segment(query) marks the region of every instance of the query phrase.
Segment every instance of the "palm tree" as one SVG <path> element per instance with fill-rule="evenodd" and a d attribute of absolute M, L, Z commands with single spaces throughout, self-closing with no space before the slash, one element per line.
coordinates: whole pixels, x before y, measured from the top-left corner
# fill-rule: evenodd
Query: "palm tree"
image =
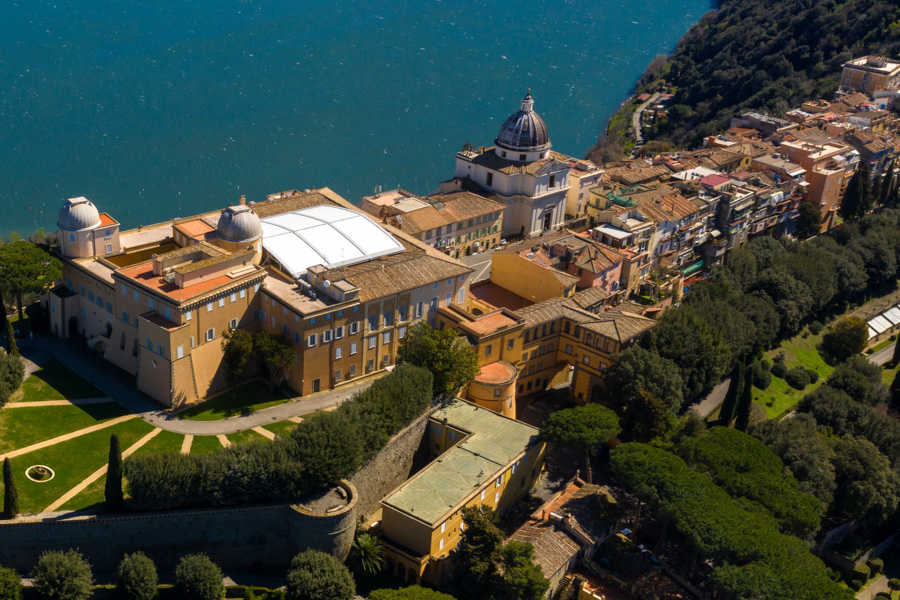
<path fill-rule="evenodd" d="M 379 540 L 373 535 L 366 533 L 362 533 L 357 536 L 352 545 L 351 550 L 351 562 L 362 574 L 370 576 L 375 575 L 381 572 L 383 563 L 382 549 Z"/>

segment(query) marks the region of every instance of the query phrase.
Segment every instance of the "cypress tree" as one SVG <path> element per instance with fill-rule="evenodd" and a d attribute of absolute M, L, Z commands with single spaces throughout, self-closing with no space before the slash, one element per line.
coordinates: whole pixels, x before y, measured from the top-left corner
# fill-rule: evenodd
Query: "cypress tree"
<path fill-rule="evenodd" d="M 9 519 L 15 518 L 19 511 L 17 490 L 13 479 L 11 466 L 9 458 L 5 458 L 3 465 L 4 501 L 4 507 L 3 514 L 4 518 Z"/>
<path fill-rule="evenodd" d="M 743 385 L 743 381 L 745 377 L 743 363 L 739 362 L 734 368 L 732 372 L 729 387 L 726 396 L 720 409 L 719 418 L 720 425 L 728 426 L 731 422 L 733 418 L 739 392 Z"/>
<path fill-rule="evenodd" d="M 105 491 L 105 499 L 107 507 L 112 510 L 117 510 L 121 509 L 123 503 L 122 480 L 122 460 L 118 438 L 116 434 L 112 434 L 110 438 L 110 446 L 107 473 Z"/>
<path fill-rule="evenodd" d="M 735 427 L 741 431 L 746 431 L 749 424 L 750 413 L 752 406 L 752 377 L 745 376 L 742 387 L 740 400 L 738 404 Z"/>

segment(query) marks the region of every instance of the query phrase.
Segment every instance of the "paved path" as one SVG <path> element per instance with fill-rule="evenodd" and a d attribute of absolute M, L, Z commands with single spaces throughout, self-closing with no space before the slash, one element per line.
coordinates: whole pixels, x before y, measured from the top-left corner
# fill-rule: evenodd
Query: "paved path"
<path fill-rule="evenodd" d="M 896 342 L 879 350 L 868 357 L 868 361 L 879 366 L 882 366 L 888 363 L 892 358 Z"/>
<path fill-rule="evenodd" d="M 51 512 L 55 511 L 59 509 L 93 483 L 106 474 L 108 467 L 108 463 L 80 482 L 43 510 L 42 513 Z M 122 452 L 122 458 L 125 459 L 142 447 L 163 430 L 157 428 L 148 433 Z"/>
<path fill-rule="evenodd" d="M 253 431 L 258 434 L 269 440 L 274 440 L 276 436 L 274 433 L 259 426 L 257 426 L 252 428 L 252 432 Z"/>
<path fill-rule="evenodd" d="M 888 579 L 883 573 L 874 578 L 862 589 L 855 595 L 856 600 L 873 600 L 878 593 L 883 592 L 889 592 Z"/>
<path fill-rule="evenodd" d="M 488 250 L 475 255 L 465 256 L 458 259 L 460 262 L 473 269 L 470 283 L 475 283 L 484 280 L 490 279 L 490 272 L 493 250 Z"/>
<path fill-rule="evenodd" d="M 646 107 L 657 100 L 660 95 L 658 92 L 653 94 L 650 98 L 639 106 L 632 114 L 632 127 L 634 134 L 635 142 L 639 143 L 643 142 L 641 127 L 641 116 Z"/>
<path fill-rule="evenodd" d="M 189 434 L 184 436 L 180 450 L 180 454 L 189 454 L 192 446 L 193 440 L 193 435 Z"/>
<path fill-rule="evenodd" d="M 115 402 L 112 398 L 106 397 L 92 398 L 65 400 L 54 400 L 27 402 L 12 402 L 5 405 L 4 408 L 30 408 L 41 407 L 83 405 L 103 404 Z"/>
<path fill-rule="evenodd" d="M 227 448 L 231 446 L 232 444 L 224 434 L 219 434 L 216 436 L 220 444 L 223 448 Z"/>
<path fill-rule="evenodd" d="M 130 414 L 111 419 L 103 422 L 40 442 L 0 455 L 0 460 L 7 458 L 12 458 L 54 445 L 104 429 L 138 417 L 138 414 Z"/>
<path fill-rule="evenodd" d="M 712 389 L 710 393 L 702 401 L 691 406 L 689 410 L 692 410 L 704 418 L 708 417 L 711 414 L 722 404 L 727 393 L 731 378 L 727 378 Z"/>
<path fill-rule="evenodd" d="M 213 435 L 233 433 L 327 409 L 332 409 L 370 386 L 378 377 L 369 377 L 358 383 L 345 385 L 339 388 L 297 398 L 292 401 L 256 411 L 251 414 L 231 417 L 213 421 L 196 421 L 180 419 L 136 391 L 133 381 L 116 373 L 114 368 L 95 361 L 53 338 L 39 337 L 20 346 L 22 354 L 39 363 L 45 362 L 50 355 L 84 378 L 108 396 L 155 427 L 180 434 Z"/>

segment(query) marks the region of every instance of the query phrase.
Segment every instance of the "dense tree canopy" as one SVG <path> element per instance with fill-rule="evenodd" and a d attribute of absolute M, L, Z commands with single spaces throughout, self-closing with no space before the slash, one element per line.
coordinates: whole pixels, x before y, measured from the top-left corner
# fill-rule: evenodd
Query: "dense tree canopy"
<path fill-rule="evenodd" d="M 436 396 L 444 394 L 454 394 L 464 385 L 474 378 L 478 371 L 476 353 L 457 332 L 449 328 L 439 330 L 431 327 L 427 322 L 421 321 L 410 328 L 398 351 L 398 360 L 429 369 L 434 377 L 434 392 Z"/>
<path fill-rule="evenodd" d="M 20 320 L 24 318 L 23 295 L 29 293 L 40 293 L 52 286 L 61 274 L 61 264 L 58 259 L 51 255 L 44 249 L 31 242 L 23 240 L 16 240 L 0 246 L 0 291 L 15 296 L 17 300 Z"/>
<path fill-rule="evenodd" d="M 560 444 L 585 454 L 586 475 L 589 483 L 592 479 L 591 456 L 595 454 L 610 440 L 618 435 L 621 431 L 618 418 L 615 412 L 599 404 L 591 403 L 585 405 L 559 410 L 550 415 L 541 431 L 542 438 L 552 443 Z"/>
<path fill-rule="evenodd" d="M 297 555 L 292 559 L 287 576 L 286 597 L 290 600 L 352 600 L 355 595 L 355 584 L 351 573 L 338 559 L 331 555 L 317 550 L 307 550 Z"/>

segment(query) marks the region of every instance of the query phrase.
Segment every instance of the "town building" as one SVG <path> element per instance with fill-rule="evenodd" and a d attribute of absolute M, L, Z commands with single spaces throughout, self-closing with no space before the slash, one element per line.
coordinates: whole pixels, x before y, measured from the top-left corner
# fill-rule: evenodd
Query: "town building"
<path fill-rule="evenodd" d="M 505 206 L 502 231 L 504 237 L 516 235 L 530 237 L 559 229 L 564 225 L 570 186 L 570 166 L 551 152 L 551 142 L 546 124 L 534 109 L 534 101 L 530 93 L 523 98 L 520 109 L 505 120 L 495 140 L 495 146 L 476 148 L 467 144 L 456 156 L 455 182 L 468 186 Z M 452 187 L 442 184 L 442 191 L 451 191 Z"/>
<path fill-rule="evenodd" d="M 894 90 L 900 88 L 900 61 L 887 59 L 883 56 L 865 56 L 843 63 L 840 89 L 857 91 L 872 95 L 875 91 Z"/>
<path fill-rule="evenodd" d="M 849 181 L 856 170 L 859 160 L 859 152 L 842 143 L 833 140 L 820 142 L 806 141 L 783 141 L 778 148 L 790 161 L 799 165 L 805 170 L 804 178 L 807 184 L 806 191 L 806 199 L 820 210 L 823 231 L 829 229 L 836 224 L 836 218 Z"/>
<path fill-rule="evenodd" d="M 223 210 L 121 232 L 110 217 L 103 218 L 92 203 L 78 199 L 66 202 L 59 216 L 60 237 L 76 241 L 60 247 L 64 280 L 47 297 L 53 334 L 63 337 L 81 336 L 89 347 L 113 364 L 136 377 L 138 389 L 166 407 L 199 401 L 225 388 L 222 336 L 231 329 L 264 330 L 284 337 L 295 349 L 295 362 L 285 371 L 285 383 L 300 395 L 333 388 L 392 366 L 409 326 L 424 319 L 434 324 L 438 308 L 467 302 L 469 268 L 389 224 L 378 224 L 328 188 L 305 192 L 289 191 L 271 195 L 266 201 L 227 207 Z"/>
<path fill-rule="evenodd" d="M 363 197 L 361 208 L 385 222 L 454 257 L 458 257 L 489 249 L 500 243 L 504 211 L 504 205 L 467 191 L 461 191 L 439 194 L 423 199 L 417 198 L 408 192 L 399 189 Z"/>
<path fill-rule="evenodd" d="M 539 440 L 539 429 L 459 399 L 431 414 L 428 420 L 426 445 L 432 461 L 385 497 L 381 503 L 381 532 L 387 571 L 410 583 L 423 581 L 437 583 L 450 573 L 447 557 L 458 543 L 464 528 L 462 509 L 484 506 L 501 513 L 528 492 L 540 474 L 543 465 L 545 444 Z"/>

